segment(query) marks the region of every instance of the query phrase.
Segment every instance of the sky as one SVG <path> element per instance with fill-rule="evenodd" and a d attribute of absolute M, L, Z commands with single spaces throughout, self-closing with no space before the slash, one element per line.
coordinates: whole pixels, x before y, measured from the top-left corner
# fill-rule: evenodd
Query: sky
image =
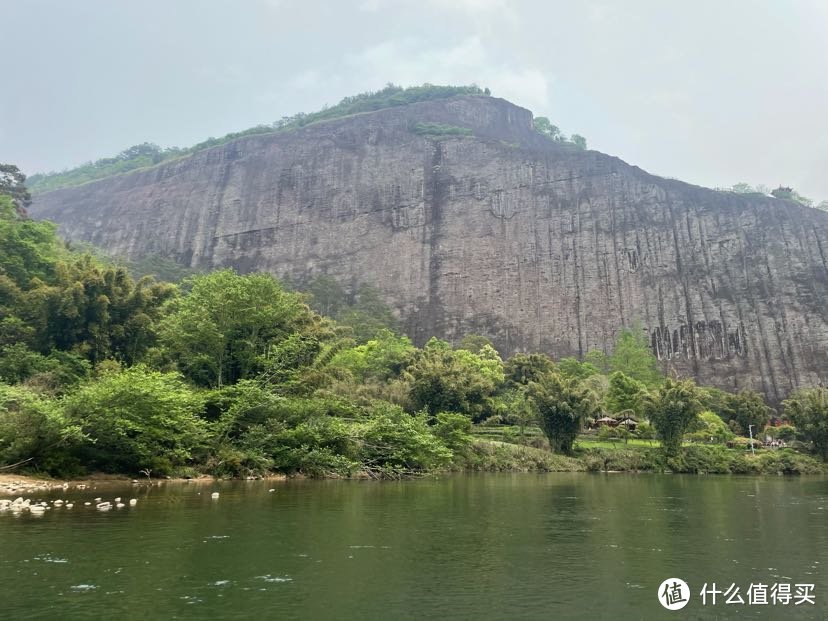
<path fill-rule="evenodd" d="M 128 146 L 146 141 L 182 147 L 299 112 L 311 112 L 353 94 L 382 88 L 388 82 L 404 85 L 474 83 L 550 119 L 566 133 L 582 133 L 592 147 L 655 173 L 715 188 L 742 181 L 770 186 L 787 185 L 818 201 L 828 198 L 828 4 L 825 0 L 615 0 L 141 0 L 0 0 L 0 55 L 5 70 L 0 97 L 0 161 L 17 164 L 26 174 L 62 169 L 116 153 Z"/>

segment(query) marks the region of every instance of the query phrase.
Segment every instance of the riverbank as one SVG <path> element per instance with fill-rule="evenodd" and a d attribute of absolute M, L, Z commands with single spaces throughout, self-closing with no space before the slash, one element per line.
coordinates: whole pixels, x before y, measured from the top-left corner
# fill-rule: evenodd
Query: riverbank
<path fill-rule="evenodd" d="M 788 449 L 758 451 L 754 454 L 743 450 L 717 445 L 686 445 L 676 457 L 667 457 L 657 446 L 621 445 L 611 448 L 593 447 L 576 449 L 573 456 L 557 455 L 541 448 L 499 441 L 475 439 L 459 462 L 460 469 L 479 471 L 618 472 L 648 472 L 694 474 L 806 475 L 826 473 L 826 465 L 810 456 Z"/>
<path fill-rule="evenodd" d="M 580 448 L 571 456 L 559 455 L 542 448 L 508 442 L 475 438 L 465 450 L 457 454 L 449 472 L 603 472 L 700 474 L 798 475 L 821 474 L 828 472 L 826 465 L 807 455 L 791 450 L 760 451 L 755 454 L 721 446 L 690 445 L 684 447 L 677 457 L 667 458 L 658 447 L 637 445 L 607 448 L 599 447 Z M 24 496 L 60 489 L 81 489 L 129 484 L 143 485 L 167 482 L 211 483 L 217 479 L 208 475 L 159 479 L 134 479 L 124 476 L 104 474 L 69 480 L 47 478 L 29 474 L 0 474 L 0 496 Z M 272 474 L 267 476 L 250 478 L 273 480 L 286 480 L 286 474 Z M 365 473 L 357 472 L 351 478 L 374 478 Z M 343 478 L 338 474 L 329 478 Z"/>

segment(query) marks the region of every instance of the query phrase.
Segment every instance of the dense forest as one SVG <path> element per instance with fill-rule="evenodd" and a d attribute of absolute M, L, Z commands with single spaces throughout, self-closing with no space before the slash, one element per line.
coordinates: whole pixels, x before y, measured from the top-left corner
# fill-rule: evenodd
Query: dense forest
<path fill-rule="evenodd" d="M 151 476 L 256 476 L 271 473 L 385 478 L 452 469 L 665 469 L 694 472 L 816 472 L 828 455 L 828 390 L 819 388 L 795 392 L 776 413 L 753 391 L 731 394 L 662 375 L 640 331 L 634 326 L 621 332 L 613 351 L 554 361 L 540 353 L 518 353 L 505 360 L 484 336 L 470 335 L 454 344 L 433 338 L 420 349 L 397 330 L 394 315 L 370 286 L 351 291 L 324 275 L 300 287 L 261 273 L 241 275 L 229 270 L 193 275 L 173 284 L 146 276 L 135 280 L 125 267 L 61 241 L 53 224 L 27 218 L 25 178 L 14 166 L 4 165 L 0 173 L 0 469 L 77 476 L 96 471 Z M 751 437 L 778 437 L 787 448 L 750 452 Z M 600 425 L 610 418 L 635 425 Z"/>

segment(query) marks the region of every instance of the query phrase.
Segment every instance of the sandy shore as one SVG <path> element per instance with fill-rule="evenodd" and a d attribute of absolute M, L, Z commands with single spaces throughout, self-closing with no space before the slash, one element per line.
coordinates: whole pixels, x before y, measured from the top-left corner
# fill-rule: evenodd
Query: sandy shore
<path fill-rule="evenodd" d="M 111 484 L 121 485 L 129 483 L 133 480 L 125 477 L 108 476 L 99 478 L 95 477 L 82 480 L 59 480 L 47 478 L 41 478 L 17 474 L 0 474 L 0 496 L 22 496 L 59 489 L 71 489 L 91 487 L 100 484 L 106 485 Z"/>

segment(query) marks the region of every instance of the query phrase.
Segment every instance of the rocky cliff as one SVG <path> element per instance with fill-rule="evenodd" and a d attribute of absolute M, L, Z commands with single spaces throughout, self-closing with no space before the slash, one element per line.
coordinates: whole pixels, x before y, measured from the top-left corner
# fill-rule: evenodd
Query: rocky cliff
<path fill-rule="evenodd" d="M 665 367 L 724 388 L 754 387 L 776 401 L 797 386 L 818 383 L 828 372 L 828 213 L 769 198 L 747 198 L 653 176 L 616 158 L 555 143 L 533 132 L 531 112 L 496 98 L 467 96 L 419 103 L 316 124 L 295 131 L 247 137 L 151 168 L 37 196 L 30 213 L 58 222 L 65 237 L 90 242 L 125 257 L 160 254 L 197 267 L 233 266 L 241 271 L 264 270 L 299 281 L 324 272 L 346 285 L 371 283 L 399 314 L 409 334 L 420 344 L 433 334 L 454 340 L 469 332 L 490 336 L 503 353 L 540 350 L 557 357 L 585 354 L 590 349 L 609 350 L 621 327 L 640 325 Z M 420 122 L 471 128 L 472 136 L 433 136 L 413 131 Z"/>

